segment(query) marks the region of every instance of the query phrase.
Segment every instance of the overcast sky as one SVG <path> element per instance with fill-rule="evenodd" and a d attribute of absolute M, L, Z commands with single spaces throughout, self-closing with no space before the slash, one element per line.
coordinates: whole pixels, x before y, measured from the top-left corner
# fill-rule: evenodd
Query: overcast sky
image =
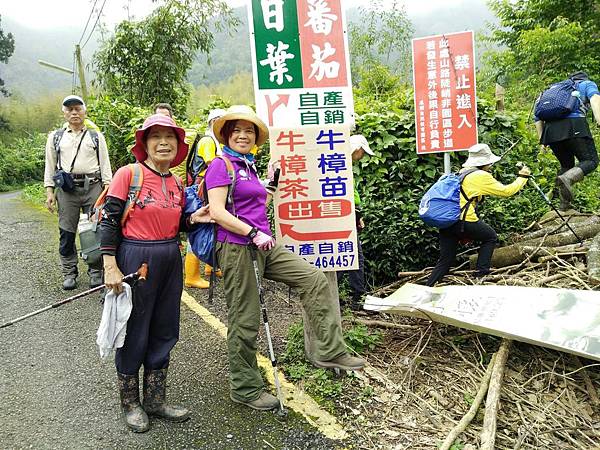
<path fill-rule="evenodd" d="M 151 0 L 91 0 L 0 0 L 0 15 L 9 17 L 25 26 L 33 28 L 54 28 L 61 25 L 83 29 L 92 6 L 96 1 L 98 9 L 105 2 L 103 13 L 105 21 L 109 26 L 128 18 L 128 14 L 124 6 L 129 3 L 129 13 L 139 20 L 155 7 Z M 451 8 L 463 2 L 460 0 L 403 0 L 404 4 L 409 15 L 413 16 L 439 8 Z M 369 0 L 341 0 L 346 8 L 369 5 Z M 247 4 L 250 0 L 226 0 L 229 5 L 236 7 Z M 392 6 L 393 0 L 388 0 L 383 2 Z M 95 14 L 92 20 L 95 21 Z"/>

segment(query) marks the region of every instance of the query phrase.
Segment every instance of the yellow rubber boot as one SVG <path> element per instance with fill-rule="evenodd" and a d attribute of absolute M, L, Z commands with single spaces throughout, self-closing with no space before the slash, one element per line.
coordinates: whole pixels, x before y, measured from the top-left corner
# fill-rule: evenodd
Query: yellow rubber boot
<path fill-rule="evenodd" d="M 191 252 L 187 252 L 185 259 L 185 281 L 184 283 L 186 287 L 205 289 L 209 288 L 209 281 L 203 279 L 200 274 L 200 260 Z"/>
<path fill-rule="evenodd" d="M 208 265 L 210 264 L 205 264 L 205 269 L 204 271 L 206 276 L 209 277 L 212 273 L 212 266 Z M 222 277 L 222 272 L 219 268 L 216 272 L 216 276 L 218 277 Z"/>

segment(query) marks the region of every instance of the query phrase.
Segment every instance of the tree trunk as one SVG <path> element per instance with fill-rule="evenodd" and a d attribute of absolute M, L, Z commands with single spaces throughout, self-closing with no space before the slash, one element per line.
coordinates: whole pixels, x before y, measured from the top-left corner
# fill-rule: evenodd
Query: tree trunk
<path fill-rule="evenodd" d="M 511 341 L 507 339 L 503 339 L 499 350 L 496 355 L 496 360 L 492 372 L 486 400 L 486 404 L 483 427 L 482 429 L 480 450 L 494 450 L 496 430 L 497 426 L 497 414 L 500 404 L 500 396 L 503 382 L 504 370 L 510 349 Z"/>

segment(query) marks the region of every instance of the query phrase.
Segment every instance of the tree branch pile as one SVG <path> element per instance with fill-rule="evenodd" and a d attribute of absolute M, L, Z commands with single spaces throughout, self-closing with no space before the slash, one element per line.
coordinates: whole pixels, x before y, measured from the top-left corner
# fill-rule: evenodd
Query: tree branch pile
<path fill-rule="evenodd" d="M 415 318 L 381 314 L 363 321 L 384 331 L 386 340 L 377 353 L 367 356 L 371 366 L 359 376 L 363 390 L 373 391 L 372 397 L 363 399 L 354 392 L 351 406 L 346 409 L 346 426 L 369 438 L 363 442 L 363 448 L 474 450 L 479 449 L 600 449 L 600 363 L 582 359 L 569 354 Z M 486 284 L 600 290 L 600 217 L 579 214 L 568 216 L 569 223 L 584 242 L 583 246 L 555 215 L 549 214 L 520 236 L 515 236 L 507 246 L 496 250 L 493 262 L 502 261 L 484 278 L 475 278 L 468 259 L 443 279 L 444 283 L 455 285 Z M 407 282 L 424 284 L 432 268 L 419 271 L 398 273 L 399 280 L 374 292 L 374 296 L 387 296 Z"/>

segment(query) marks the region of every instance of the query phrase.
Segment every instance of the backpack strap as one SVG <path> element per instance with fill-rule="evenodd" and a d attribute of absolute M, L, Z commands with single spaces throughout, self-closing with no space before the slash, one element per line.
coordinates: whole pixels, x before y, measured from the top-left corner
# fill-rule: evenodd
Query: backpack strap
<path fill-rule="evenodd" d="M 61 168 L 60 157 L 60 143 L 64 134 L 65 130 L 64 128 L 56 129 L 53 138 L 53 146 L 55 151 L 57 155 L 57 168 L 59 169 L 63 169 Z"/>
<path fill-rule="evenodd" d="M 463 189 L 462 184 L 465 178 L 470 174 L 481 169 L 473 168 L 465 171 L 459 175 L 460 185 L 460 194 L 466 199 L 466 203 L 460 210 L 460 214 L 461 216 L 460 221 L 463 222 L 465 221 L 468 210 L 471 204 L 476 200 L 477 196 L 470 198 L 466 195 L 466 193 Z"/>
<path fill-rule="evenodd" d="M 233 199 L 233 194 L 235 190 L 236 182 L 235 170 L 232 163 L 230 159 L 224 155 L 217 155 L 213 160 L 218 158 L 223 160 L 226 166 L 226 169 L 231 183 L 228 187 L 228 190 L 226 202 L 232 206 L 233 215 L 237 217 L 235 211 L 235 207 Z"/>
<path fill-rule="evenodd" d="M 194 161 L 197 155 L 197 149 L 199 142 L 203 136 L 200 135 L 200 133 L 197 133 L 191 146 L 186 160 L 186 186 L 194 184 L 199 174 L 206 166 L 206 162 L 204 162 L 202 169 L 197 171 L 199 173 L 195 173 L 196 171 L 193 166 L 194 165 Z"/>
<path fill-rule="evenodd" d="M 138 200 L 143 183 L 143 171 L 139 163 L 128 164 L 131 174 L 128 195 L 125 204 L 123 215 L 121 219 L 121 226 L 123 226 L 136 204 Z"/>
<path fill-rule="evenodd" d="M 99 138 L 98 133 L 97 131 L 90 128 L 89 131 L 95 150 L 98 163 L 100 166 L 99 153 Z"/>

